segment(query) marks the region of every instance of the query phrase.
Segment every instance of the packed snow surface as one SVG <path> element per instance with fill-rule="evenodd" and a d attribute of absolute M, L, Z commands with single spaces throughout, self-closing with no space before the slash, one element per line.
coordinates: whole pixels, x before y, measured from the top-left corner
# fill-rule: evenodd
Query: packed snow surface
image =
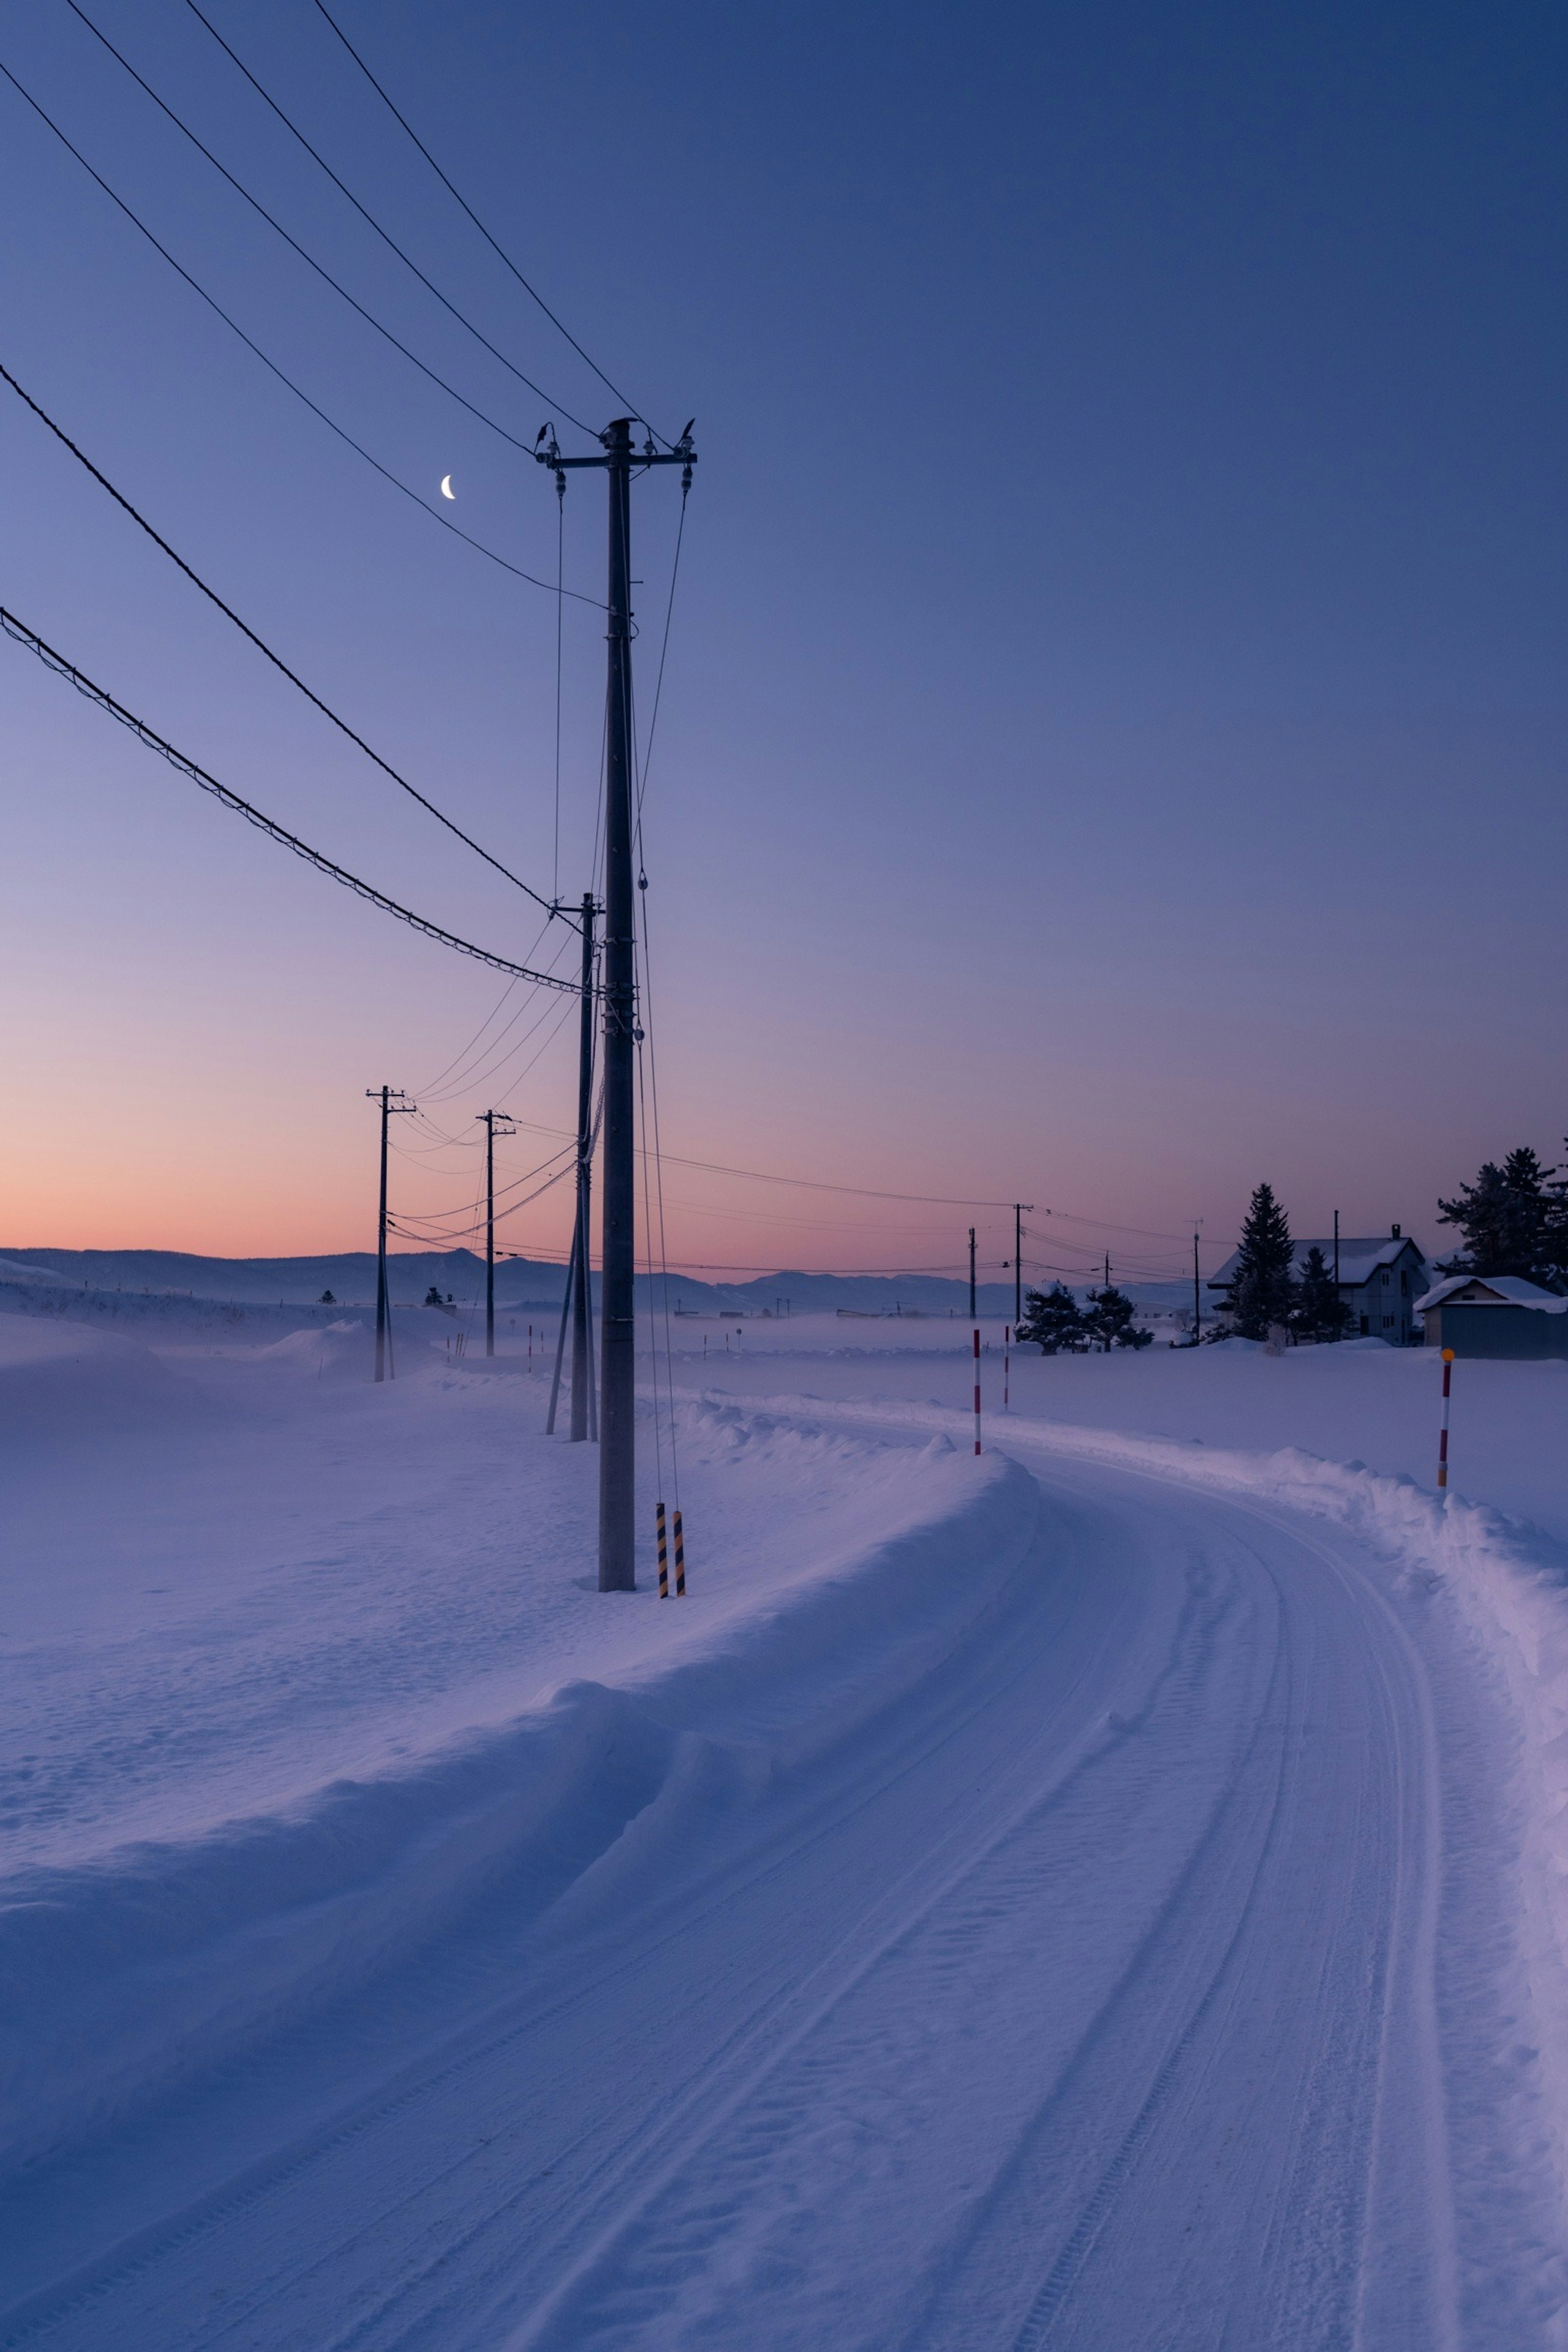
<path fill-rule="evenodd" d="M 1376 1345 L 1266 1354 L 1242 1346 L 1010 1364 L 986 1326 L 984 1453 L 973 1456 L 966 1328 L 826 1317 L 676 1327 L 672 1409 L 691 1590 L 661 1601 L 653 1584 L 652 1500 L 676 1500 L 669 1402 L 640 1425 L 647 1543 L 636 1595 L 599 1595 L 594 1571 L 595 1449 L 545 1438 L 542 1368 L 510 1348 L 493 1364 L 413 1325 L 393 1384 L 374 1387 L 359 1318 L 247 1346 L 202 1344 L 130 1306 L 113 1328 L 0 1314 L 5 1873 L 0 2344 L 130 2352 L 673 2347 L 1528 2347 L 1568 2345 L 1568 1492 L 1562 1471 L 1568 1366 L 1457 1366 L 1451 1496 L 1435 1495 L 1436 1365 Z"/>

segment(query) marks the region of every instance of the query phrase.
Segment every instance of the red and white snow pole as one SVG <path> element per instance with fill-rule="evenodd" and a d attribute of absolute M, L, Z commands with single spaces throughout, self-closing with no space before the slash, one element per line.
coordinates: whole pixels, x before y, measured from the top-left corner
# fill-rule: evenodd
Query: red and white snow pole
<path fill-rule="evenodd" d="M 1447 1484 L 1451 1368 L 1454 1359 L 1454 1349 L 1446 1348 L 1442 1351 L 1443 1370 L 1442 1386 L 1442 1406 L 1437 1482 L 1438 1490 L 1446 1489 Z"/>
<path fill-rule="evenodd" d="M 974 1453 L 978 1457 L 982 1451 L 981 1423 L 981 1392 L 980 1368 L 981 1337 L 977 1325 L 973 1331 L 973 1347 L 974 1377 L 973 1392 Z"/>

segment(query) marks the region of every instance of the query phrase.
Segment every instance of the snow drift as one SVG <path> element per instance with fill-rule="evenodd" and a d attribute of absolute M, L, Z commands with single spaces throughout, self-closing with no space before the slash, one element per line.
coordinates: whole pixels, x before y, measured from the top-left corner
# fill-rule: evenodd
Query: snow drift
<path fill-rule="evenodd" d="M 580 1910 L 621 1885 L 616 1874 L 652 1867 L 660 1840 L 806 1757 L 911 1687 L 1016 1571 L 1032 1538 L 1037 1493 L 1031 1479 L 999 1457 L 974 1464 L 941 1442 L 906 1462 L 904 1526 L 847 1557 L 822 1551 L 772 1599 L 751 1593 L 688 1623 L 690 1636 L 653 1664 L 568 1682 L 521 1717 L 369 1777 L 340 1777 L 300 1805 L 225 1823 L 190 1840 L 132 1843 L 77 1867 L 37 1866 L 10 1878 L 0 1915 L 0 1964 L 9 1989 L 0 2084 L 0 2159 L 7 2168 L 68 2150 L 196 2085 L 216 2069 L 415 1960 L 462 1971 L 462 1939 L 479 1923 L 515 1937 L 573 1895 Z"/>

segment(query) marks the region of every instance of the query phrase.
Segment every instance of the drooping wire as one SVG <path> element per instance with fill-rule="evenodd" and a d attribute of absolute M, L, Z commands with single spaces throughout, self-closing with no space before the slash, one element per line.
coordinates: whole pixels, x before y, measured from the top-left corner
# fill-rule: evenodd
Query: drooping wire
<path fill-rule="evenodd" d="M 656 1444 L 658 1426 L 658 1310 L 654 1298 L 653 1270 L 654 1227 L 648 1192 L 650 1158 L 655 1171 L 658 1206 L 658 1234 L 663 1317 L 665 1386 L 668 1399 L 672 1501 L 676 1512 L 680 1510 L 679 1461 L 673 1377 L 673 1340 L 669 1304 L 669 1280 L 665 1221 L 647 906 L 647 879 L 642 852 L 641 810 L 654 730 L 651 721 L 637 795 L 636 827 L 638 850 L 640 919 L 634 924 L 634 949 L 640 943 L 641 985 L 641 1016 L 637 1037 L 639 1094 L 643 1102 L 643 1167 L 649 1274 L 650 1354 L 654 1387 Z M 658 691 L 661 688 L 674 593 L 673 566 L 655 707 L 657 719 Z M 643 1044 L 647 1045 L 647 1088 L 643 1093 Z M 635 682 L 631 683 L 633 738 L 636 742 Z M 652 1112 L 651 1151 L 648 1110 L 650 1101 Z M 675 565 L 679 565 L 679 540 L 678 535 Z M 682 525 L 686 508 L 683 491 Z"/>
<path fill-rule="evenodd" d="M 79 5 L 79 0 L 65 0 L 68 7 L 195 150 L 297 256 L 368 325 L 439 389 L 512 446 L 531 456 L 531 447 L 471 401 L 423 360 L 342 285 L 223 163 L 141 74 Z M 562 407 L 559 413 L 585 434 L 594 431 Z M 531 383 L 529 386 L 551 405 L 547 396 Z"/>
<path fill-rule="evenodd" d="M 638 829 L 639 860 L 641 856 L 641 816 L 647 773 L 660 707 L 689 489 L 683 484 L 681 501 L 661 644 L 660 656 L 647 742 L 644 749 L 636 810 Z"/>
<path fill-rule="evenodd" d="M 553 1008 L 549 1003 L 511 1045 L 504 1043 L 526 1014 L 532 1010 L 531 1000 L 524 998 L 502 1027 L 484 1046 L 459 1058 L 447 1076 L 425 1090 L 420 1099 L 434 1106 L 451 1100 L 484 1082 L 524 1047 Z M 565 940 L 544 969 L 564 990 L 573 987 L 558 974 L 557 966 L 571 944 Z"/>
<path fill-rule="evenodd" d="M 385 760 L 285 662 L 173 547 L 0 362 L 0 377 L 173 563 L 240 633 L 332 725 L 389 778 L 489 866 L 552 915 L 553 905 L 479 845 Z"/>
<path fill-rule="evenodd" d="M 581 994 L 579 984 L 531 970 L 467 941 L 395 901 L 314 849 L 226 787 L 127 709 L 10 612 L 0 606 L 0 627 L 50 668 L 206 793 L 315 868 L 424 935 L 491 968 L 536 984 Z"/>
<path fill-rule="evenodd" d="M 314 0 L 320 13 L 371 86 L 458 205 L 526 293 L 625 409 L 640 415 L 637 405 L 614 383 L 573 335 L 460 194 L 324 5 L 324 0 Z M 674 446 L 661 435 L 657 436 L 668 448 Z"/>
<path fill-rule="evenodd" d="M 517 379 L 552 408 L 560 404 L 521 369 L 444 293 L 347 185 L 204 13 L 196 0 L 186 0 L 186 5 L 264 102 L 374 232 L 458 323 Z M 590 431 L 563 407 L 559 412 L 584 431 Z"/>
<path fill-rule="evenodd" d="M 279 366 L 163 243 L 142 218 L 97 170 L 8 67 L 0 60 L 0 73 L 116 207 L 185 284 L 237 337 L 260 363 L 341 441 L 363 459 L 374 471 L 441 527 L 511 575 L 551 593 L 556 593 L 552 584 L 527 572 L 463 530 L 377 459 Z M 576 591 L 563 591 L 566 596 L 603 608 L 600 601 Z"/>
<path fill-rule="evenodd" d="M 560 854 L 562 713 L 563 612 L 563 537 L 564 473 L 558 473 L 558 538 L 557 617 L 554 708 L 554 796 L 553 837 L 554 844 L 553 896 L 559 901 L 560 892 L 559 859 Z"/>

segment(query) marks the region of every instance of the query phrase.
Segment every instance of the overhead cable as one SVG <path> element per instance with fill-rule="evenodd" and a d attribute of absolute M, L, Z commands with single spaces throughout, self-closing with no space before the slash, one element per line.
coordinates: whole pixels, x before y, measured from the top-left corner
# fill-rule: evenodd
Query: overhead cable
<path fill-rule="evenodd" d="M 154 543 L 193 583 L 307 700 L 388 777 L 490 866 L 550 913 L 555 912 L 551 901 L 531 887 L 477 842 L 394 768 L 304 682 L 169 543 L 0 362 L 0 377 Z"/>
<path fill-rule="evenodd" d="M 265 103 L 375 234 L 458 322 L 521 383 L 585 433 L 593 430 L 573 416 L 521 369 L 444 293 L 353 192 L 219 32 L 195 0 L 186 0 L 186 5 Z"/>
<path fill-rule="evenodd" d="M 529 456 L 532 446 L 517 437 L 423 361 L 337 279 L 227 168 L 138 71 L 79 5 L 79 0 L 65 0 L 71 10 L 173 124 L 247 205 L 328 287 L 340 296 L 367 324 L 437 386 L 510 445 Z M 563 408 L 559 412 L 582 431 L 593 432 Z M 548 396 L 530 385 L 550 405 Z"/>
<path fill-rule="evenodd" d="M 604 610 L 602 600 L 541 580 L 468 533 L 383 464 L 318 404 L 256 341 L 199 280 L 174 256 L 142 218 L 98 171 L 9 68 L 0 60 L 0 74 L 146 241 L 267 369 L 329 429 L 386 481 L 447 530 L 509 573 L 553 595 L 562 594 Z"/>
<path fill-rule="evenodd" d="M 489 967 L 540 985 L 581 995 L 581 984 L 531 970 L 470 943 L 409 909 L 325 856 L 241 798 L 138 719 L 15 615 L 0 606 L 0 628 L 36 655 L 45 664 L 205 792 L 314 867 L 428 938 Z"/>
<path fill-rule="evenodd" d="M 516 280 L 599 380 L 628 411 L 641 417 L 635 403 L 615 384 L 565 326 L 449 179 L 321 0 L 315 0 L 318 10 L 362 73 L 458 205 Z"/>

